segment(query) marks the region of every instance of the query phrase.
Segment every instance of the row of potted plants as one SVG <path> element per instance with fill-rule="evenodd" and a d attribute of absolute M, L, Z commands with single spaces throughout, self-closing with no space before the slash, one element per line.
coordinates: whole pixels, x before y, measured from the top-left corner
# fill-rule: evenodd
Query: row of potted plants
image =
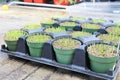
<path fill-rule="evenodd" d="M 114 27 L 109 27 L 105 30 L 110 34 L 103 35 L 105 34 L 98 36 L 100 37 L 98 38 L 102 38 L 100 36 L 102 36 L 103 41 L 104 40 L 107 41 L 111 41 L 115 43 L 116 45 L 119 37 L 120 28 L 116 26 L 112 26 Z M 46 28 L 45 27 L 44 32 L 49 33 L 63 32 L 65 32 L 65 30 L 59 27 L 57 28 L 52 27 L 50 28 Z M 23 29 L 23 30 L 27 31 L 28 30 L 34 29 L 38 29 L 42 27 L 41 25 L 36 24 L 32 23 L 32 24 L 25 25 Z M 72 34 L 76 35 L 79 35 L 79 33 L 81 37 L 83 33 L 84 34 L 89 34 L 91 33 L 87 33 L 90 31 L 85 31 L 83 27 L 83 31 L 80 32 L 76 31 L 78 32 L 73 31 Z M 91 26 L 92 25 L 93 25 L 93 24 L 90 24 L 87 26 L 89 27 L 89 25 Z M 109 38 L 109 40 L 105 40 L 106 39 L 108 39 Z M 71 36 L 75 37 L 73 35 Z M 86 22 L 85 25 L 86 27 Z M 94 25 L 93 28 L 95 25 L 95 23 Z M 106 38 L 107 36 L 108 38 Z M 99 25 L 98 24 L 98 26 L 99 26 Z M 84 36 L 85 36 L 86 35 L 84 35 Z"/>
<path fill-rule="evenodd" d="M 66 21 L 74 21 L 80 23 L 78 22 L 85 21 L 93 23 L 98 23 L 111 22 L 113 20 L 108 20 L 97 18 L 93 19 L 95 18 L 89 18 L 81 17 L 75 16 L 77 17 L 73 16 L 70 16 L 66 17 L 68 16 L 64 16 L 62 17 L 58 17 L 58 19 L 56 16 L 55 19 L 57 18 L 58 22 L 59 21 L 62 21 L 64 19 L 65 20 L 66 18 Z M 53 19 L 54 19 L 54 18 L 53 17 Z"/>
<path fill-rule="evenodd" d="M 65 29 L 64 29 L 60 27 L 48 27 L 44 29 L 44 32 L 46 33 L 38 33 L 28 34 L 26 31 L 30 29 L 37 29 L 42 27 L 41 25 L 31 24 L 26 26 L 21 30 L 14 30 L 6 33 L 5 36 L 5 41 L 8 47 L 8 50 L 11 51 L 16 51 L 16 48 L 14 47 L 14 49 L 10 49 L 14 46 L 16 46 L 17 46 L 17 42 L 20 37 L 23 36 L 27 36 L 26 40 L 29 48 L 30 54 L 30 56 L 35 57 L 39 57 L 41 56 L 44 43 L 49 40 L 52 40 L 52 45 L 55 52 L 56 57 L 57 61 L 58 62 L 62 64 L 66 64 L 68 65 L 72 64 L 72 57 L 73 59 L 75 49 L 76 49 L 82 45 L 83 45 L 82 41 L 76 38 L 76 37 L 81 36 L 87 36 L 91 35 L 91 32 L 87 31 L 85 32 L 81 31 L 77 31 L 69 32 L 67 33 L 73 36 L 73 37 L 68 36 L 66 37 L 53 38 L 50 34 L 52 32 L 65 32 Z M 90 67 L 92 71 L 103 73 L 106 73 L 109 69 L 113 67 L 118 59 L 117 47 L 116 46 L 118 45 L 117 43 L 119 39 L 119 35 L 118 30 L 119 32 L 119 27 L 108 27 L 106 30 L 108 30 L 107 32 L 111 34 L 102 34 L 101 34 L 97 36 L 99 38 L 107 42 L 111 42 L 110 41 L 115 43 L 115 46 L 107 44 L 99 43 L 100 44 L 96 43 L 88 45 L 87 45 L 86 49 L 87 49 L 86 51 L 90 60 L 91 67 Z M 111 33 L 112 32 L 112 29 L 111 28 L 116 28 L 117 31 L 113 31 L 117 33 Z M 11 43 L 12 41 L 16 41 L 14 45 L 14 42 L 13 44 Z M 91 22 L 88 27 L 92 25 Z M 104 62 L 101 64 L 100 60 Z M 108 64 L 103 64 L 103 63 L 107 63 Z M 110 32 L 108 29 L 110 28 Z M 98 67 L 98 65 L 100 66 L 102 67 Z M 109 64 L 109 67 L 105 67 L 108 66 Z M 98 23 L 97 26 L 99 26 Z M 86 22 L 85 25 L 86 27 Z M 10 43 L 7 42 L 9 42 L 10 40 Z M 107 61 L 109 62 L 106 62 Z"/>
<path fill-rule="evenodd" d="M 96 31 L 98 31 L 102 28 L 106 28 L 107 30 L 107 27 L 116 26 L 117 24 L 113 22 L 112 23 L 109 19 L 109 21 L 102 19 L 91 19 L 93 18 L 86 19 L 82 17 L 73 17 L 71 16 L 69 17 L 55 18 L 49 19 L 41 22 L 42 26 L 49 27 L 60 27 L 66 30 L 73 30 L 78 31 L 82 30 L 87 32 L 94 33 Z"/>
<path fill-rule="evenodd" d="M 60 38 L 56 39 L 53 41 L 53 45 L 56 56 L 56 58 L 59 63 L 66 64 L 71 64 L 72 62 L 72 57 L 73 59 L 75 49 L 81 45 L 83 44 L 78 40 L 73 38 L 69 38 L 69 37 L 67 38 Z M 27 39 L 27 45 L 29 46 L 30 54 L 31 56 L 36 57 L 40 57 L 42 53 L 42 50 L 44 42 L 48 40 L 53 39 L 51 37 L 45 34 L 31 34 L 33 35 L 29 35 Z M 96 72 L 106 73 L 108 70 L 108 69 L 112 68 L 115 63 L 118 59 L 118 57 L 117 59 L 118 55 L 114 56 L 112 55 L 117 54 L 115 50 L 116 50 L 114 46 L 114 48 L 115 49 L 112 49 L 113 46 L 110 47 L 112 48 L 109 47 L 110 50 L 113 50 L 112 52 L 115 52 L 113 53 L 115 54 L 111 53 L 112 57 L 116 57 L 109 65 L 111 65 L 111 66 L 105 69 L 105 72 L 103 67 L 102 70 L 101 70 L 100 71 L 98 67 L 96 71 L 96 69 L 95 64 L 94 66 L 94 62 L 90 62 L 93 63 L 92 65 L 91 63 L 91 69 Z M 106 57 L 104 56 L 109 54 L 110 55 L 109 51 L 105 44 L 103 45 L 104 44 L 100 44 L 97 49 L 100 49 L 98 52 L 98 50 L 95 52 L 97 52 L 96 54 L 100 55 L 99 59 L 102 55 L 102 58 L 104 58 Z M 88 47 L 88 54 L 89 52 L 90 54 L 93 50 L 93 54 L 94 54 L 94 50 L 96 50 L 97 44 L 95 44 L 93 45 L 95 46 L 89 49 L 89 47 L 93 46 L 92 45 Z M 108 52 L 109 53 L 105 53 L 106 52 L 105 50 L 108 50 Z M 104 50 L 100 50 L 102 49 L 100 48 L 104 49 L 106 49 Z M 104 48 L 101 47 L 105 46 Z M 91 51 L 90 53 L 90 49 L 91 49 Z M 97 66 L 99 64 L 98 62 Z M 7 46 L 10 47 L 12 46 Z M 91 55 L 90 58 L 91 60 Z M 107 45 L 109 46 L 110 46 L 110 45 Z M 108 63 L 106 64 L 108 65 Z M 95 69 L 93 68 L 95 67 Z M 107 57 L 108 59 L 108 56 Z M 101 65 L 101 62 L 100 63 Z M 101 67 L 100 68 L 101 69 Z"/>
<path fill-rule="evenodd" d="M 82 21 L 87 21 L 93 23 L 103 23 L 108 21 L 104 19 L 100 19 L 96 18 L 97 19 L 90 18 L 78 17 L 71 17 L 71 20 L 74 21 L 78 22 L 78 23 Z"/>
<path fill-rule="evenodd" d="M 59 21 L 58 19 L 58 23 L 57 26 L 63 28 L 64 29 L 73 30 L 74 28 L 74 27 L 78 26 L 76 27 L 81 27 L 82 29 L 81 30 L 92 33 L 99 30 L 100 29 L 105 27 L 107 29 L 105 29 L 108 33 L 112 33 L 116 32 L 114 33 L 119 34 L 119 27 L 117 27 L 117 23 L 115 23 L 115 25 L 116 27 L 113 26 L 108 24 L 108 27 L 106 24 L 106 27 L 102 25 L 96 23 L 84 22 L 81 24 L 78 23 L 74 21 L 68 21 L 69 17 L 67 20 L 61 19 L 59 19 L 64 21 Z M 43 23 L 41 24 L 50 24 L 47 26 L 53 27 L 55 22 L 55 20 L 50 19 L 48 20 L 47 20 Z M 107 20 L 99 19 L 91 19 L 97 22 L 103 22 Z M 111 31 L 111 28 L 115 30 Z"/>

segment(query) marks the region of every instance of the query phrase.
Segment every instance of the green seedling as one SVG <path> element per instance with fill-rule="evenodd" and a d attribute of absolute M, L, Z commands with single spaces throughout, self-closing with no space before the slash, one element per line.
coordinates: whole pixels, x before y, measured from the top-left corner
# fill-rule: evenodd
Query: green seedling
<path fill-rule="evenodd" d="M 66 15 L 62 15 L 60 14 L 58 15 L 59 14 L 56 15 L 52 18 L 66 18 L 67 16 Z"/>
<path fill-rule="evenodd" d="M 116 52 L 116 47 L 114 46 L 112 46 L 104 44 L 92 44 L 94 45 L 90 45 L 87 49 L 88 53 L 89 53 L 95 56 L 102 57 L 112 57 L 117 55 Z"/>
<path fill-rule="evenodd" d="M 32 35 L 29 35 L 27 39 L 27 42 L 36 43 L 43 43 L 51 39 L 51 37 L 47 35 L 43 34 L 36 34 Z"/>
<path fill-rule="evenodd" d="M 32 23 L 30 24 L 25 25 L 23 29 L 28 30 L 41 28 L 42 26 L 38 24 Z"/>
<path fill-rule="evenodd" d="M 56 48 L 68 50 L 69 49 L 74 49 L 81 45 L 80 41 L 75 40 L 71 38 L 63 38 L 59 39 L 53 42 L 53 44 Z"/>
<path fill-rule="evenodd" d="M 27 33 L 21 30 L 12 30 L 8 32 L 7 32 L 4 37 L 4 39 L 10 41 L 14 41 L 18 40 L 18 38 L 22 36 L 27 35 Z"/>
<path fill-rule="evenodd" d="M 102 22 L 106 22 L 106 20 L 102 19 L 93 19 L 94 24 L 95 23 Z"/>
<path fill-rule="evenodd" d="M 73 17 L 71 18 L 73 21 L 80 20 L 85 20 L 85 18 L 83 17 Z"/>
<path fill-rule="evenodd" d="M 78 31 L 74 32 L 76 31 L 68 33 L 74 37 L 84 36 L 88 36 L 92 34 L 90 33 L 81 31 L 81 32 Z"/>
<path fill-rule="evenodd" d="M 55 21 L 51 19 L 47 19 L 40 22 L 46 24 L 51 24 L 55 23 Z"/>
<path fill-rule="evenodd" d="M 120 20 L 119 22 L 115 22 L 116 25 L 120 26 Z"/>
<path fill-rule="evenodd" d="M 47 28 L 46 27 L 45 32 L 51 33 L 52 32 L 64 32 L 65 30 L 59 27 L 57 28 L 51 27 L 53 28 Z"/>
<path fill-rule="evenodd" d="M 81 26 L 84 28 L 93 29 L 100 29 L 101 26 L 97 24 L 85 23 L 84 22 Z"/>
<path fill-rule="evenodd" d="M 117 46 L 118 45 L 119 37 L 119 36 L 111 34 L 102 34 L 97 37 L 107 42 L 112 42 Z"/>
<path fill-rule="evenodd" d="M 64 22 L 59 25 L 61 26 L 66 26 L 71 27 L 75 27 L 76 23 L 74 22 Z"/>
<path fill-rule="evenodd" d="M 120 27 L 116 26 L 112 27 L 110 27 L 106 29 L 108 33 L 116 35 L 120 35 Z"/>

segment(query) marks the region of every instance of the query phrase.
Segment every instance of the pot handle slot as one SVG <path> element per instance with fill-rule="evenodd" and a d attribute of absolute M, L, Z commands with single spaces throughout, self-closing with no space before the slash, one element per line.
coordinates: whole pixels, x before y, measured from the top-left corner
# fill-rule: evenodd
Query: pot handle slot
<path fill-rule="evenodd" d="M 117 55 L 118 53 L 120 57 L 120 39 L 118 42 L 117 51 Z"/>

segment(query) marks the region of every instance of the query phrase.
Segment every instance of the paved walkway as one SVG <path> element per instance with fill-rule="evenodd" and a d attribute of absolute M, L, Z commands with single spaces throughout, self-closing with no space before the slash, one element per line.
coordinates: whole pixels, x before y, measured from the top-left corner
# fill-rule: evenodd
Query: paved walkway
<path fill-rule="evenodd" d="M 69 71 L 56 68 L 45 65 L 40 64 L 25 60 L 22 60 L 18 58 L 9 58 L 5 53 L 1 52 L 0 53 L 0 80 L 86 80 L 88 76 L 82 74 L 74 73 L 76 72 L 71 72 Z M 53 16 L 53 15 L 57 15 L 60 14 L 64 15 L 67 13 L 63 12 L 60 12 L 62 13 L 55 11 L 57 12 L 51 11 L 49 13 L 43 10 L 33 10 L 25 9 L 11 8 L 7 11 L 4 11 L 0 9 L 0 45 L 3 44 L 4 44 L 4 36 L 5 32 L 6 32 L 12 29 L 18 29 L 22 28 L 25 24 L 33 22 L 36 23 L 40 23 L 40 20 L 47 18 L 49 18 Z M 117 80 L 120 80 L 120 73 L 117 78 Z"/>

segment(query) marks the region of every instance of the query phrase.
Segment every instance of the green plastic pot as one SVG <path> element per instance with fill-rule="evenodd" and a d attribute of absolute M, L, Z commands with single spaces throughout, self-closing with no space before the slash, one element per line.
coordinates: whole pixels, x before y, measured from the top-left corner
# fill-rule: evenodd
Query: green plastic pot
<path fill-rule="evenodd" d="M 43 47 L 43 43 L 33 43 L 27 42 L 28 48 L 29 46 L 30 56 L 37 57 L 41 57 Z"/>
<path fill-rule="evenodd" d="M 60 27 L 65 29 L 66 30 L 73 30 L 73 29 L 76 25 L 78 23 L 69 21 L 65 21 L 61 23 L 60 22 Z"/>
<path fill-rule="evenodd" d="M 17 41 L 11 41 L 5 40 L 6 43 L 9 51 L 16 51 L 17 47 Z"/>
<path fill-rule="evenodd" d="M 112 69 L 118 59 L 118 56 L 116 56 L 108 58 L 98 57 L 91 54 L 87 54 L 89 55 L 90 63 L 91 70 L 95 72 L 102 73 L 106 73 L 110 70 L 108 69 Z"/>
<path fill-rule="evenodd" d="M 87 32 L 92 33 L 98 31 L 98 29 L 94 29 L 82 28 L 83 33 L 84 32 Z"/>
<path fill-rule="evenodd" d="M 72 29 L 76 26 L 60 26 L 62 29 L 67 30 L 74 30 Z"/>
<path fill-rule="evenodd" d="M 49 29 L 49 27 L 53 27 L 53 24 L 42 23 L 40 24 L 44 27 L 48 27 Z"/>
<path fill-rule="evenodd" d="M 53 46 L 56 56 L 57 62 L 64 64 L 71 64 L 72 62 L 73 57 L 75 49 L 65 50 L 56 48 Z"/>

